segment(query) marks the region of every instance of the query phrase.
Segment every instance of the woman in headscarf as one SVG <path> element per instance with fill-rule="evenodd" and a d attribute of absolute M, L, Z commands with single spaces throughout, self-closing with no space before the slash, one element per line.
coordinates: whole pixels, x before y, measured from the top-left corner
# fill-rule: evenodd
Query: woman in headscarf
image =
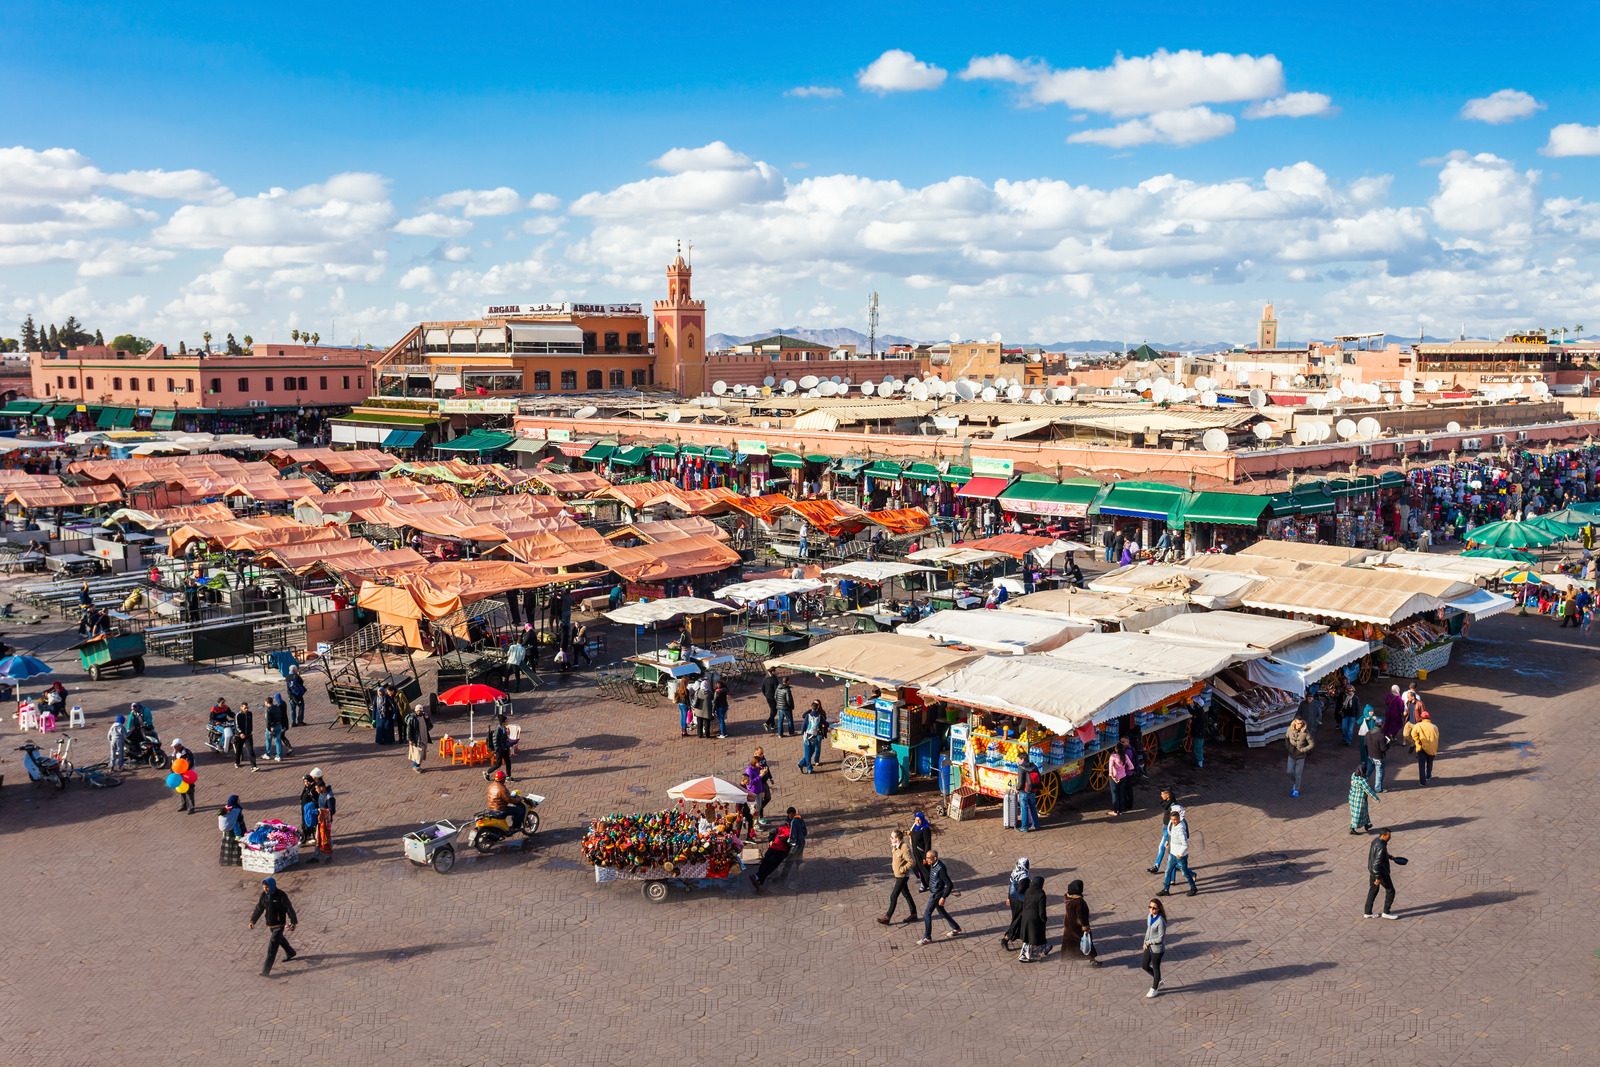
<path fill-rule="evenodd" d="M 928 892 L 928 878 L 925 857 L 932 848 L 932 827 L 924 812 L 918 809 L 914 814 L 910 830 L 909 837 L 913 861 L 913 869 L 918 879 L 922 892 Z"/>
<path fill-rule="evenodd" d="M 1019 962 L 1034 962 L 1044 959 L 1047 954 L 1047 902 L 1044 890 L 1044 878 L 1040 876 L 1030 876 L 1021 904 L 1021 929 L 1024 945 L 1018 957 Z"/>
<path fill-rule="evenodd" d="M 1100 966 L 1091 928 L 1089 911 L 1083 895 L 1084 883 L 1076 879 L 1069 883 L 1065 904 L 1065 925 L 1063 941 L 1063 959 L 1067 958 L 1069 954 L 1078 958 L 1087 958 L 1092 966 Z M 1083 950 L 1082 943 L 1085 935 L 1089 935 L 1089 947 L 1086 954 Z"/>
<path fill-rule="evenodd" d="M 1011 913 L 1011 921 L 1000 942 L 1003 949 L 1009 951 L 1012 942 L 1020 938 L 1023 924 L 1023 902 L 1031 875 L 1028 857 L 1020 857 L 1009 876 L 1007 892 L 1007 900 Z"/>
<path fill-rule="evenodd" d="M 219 820 L 222 830 L 222 840 L 219 855 L 219 865 L 226 867 L 239 867 L 241 862 L 241 850 L 240 839 L 246 833 L 242 809 L 237 795 L 230 795 L 219 813 Z"/>

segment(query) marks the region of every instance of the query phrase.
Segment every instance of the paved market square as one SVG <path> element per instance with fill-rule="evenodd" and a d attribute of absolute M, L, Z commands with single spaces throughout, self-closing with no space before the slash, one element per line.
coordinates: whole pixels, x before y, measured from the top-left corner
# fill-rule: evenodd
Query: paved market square
<path fill-rule="evenodd" d="M 1004 830 L 993 805 L 972 822 L 935 821 L 959 891 L 951 907 L 967 936 L 917 948 L 918 926 L 878 926 L 889 885 L 886 834 L 936 798 L 931 791 L 886 798 L 841 776 L 836 752 L 816 776 L 795 773 L 800 742 L 761 734 L 759 693 L 737 689 L 727 741 L 679 738 L 672 711 L 603 702 L 588 677 L 516 701 L 524 733 L 521 787 L 546 796 L 543 827 L 529 852 L 470 859 L 443 876 L 402 858 L 401 834 L 438 818 L 467 816 L 483 802 L 481 773 L 430 761 L 421 777 L 408 771 L 403 747 L 377 749 L 369 732 L 329 728 L 331 711 L 313 676 L 310 721 L 291 733 L 295 756 L 253 773 L 200 748 L 205 710 L 218 695 L 256 703 L 274 689 L 259 672 L 201 670 L 155 658 L 146 677 L 89 682 L 73 663 L 59 674 L 90 715 L 76 742 L 78 763 L 101 759 L 109 716 L 135 698 L 152 705 L 164 740 L 180 736 L 199 752 L 199 814 L 182 815 L 155 771 L 141 770 L 121 789 L 52 791 L 22 782 L 14 719 L 0 728 L 0 899 L 6 901 L 0 1061 L 9 1064 L 618 1064 L 622 1063 L 923 1064 L 1093 1062 L 1118 1064 L 1547 1065 L 1596 1063 L 1600 801 L 1595 775 L 1596 637 L 1558 629 L 1549 619 L 1504 615 L 1477 626 L 1445 676 L 1421 686 L 1444 737 L 1434 785 L 1418 789 L 1414 766 L 1402 766 L 1374 817 L 1394 830 L 1400 922 L 1361 919 L 1367 838 L 1348 835 L 1344 791 L 1357 758 L 1325 723 L 1299 800 L 1290 798 L 1280 745 L 1259 751 L 1212 743 L 1204 770 L 1169 755 L 1154 767 L 1132 813 L 1111 819 L 1102 797 L 1076 793 L 1032 836 Z M 577 845 L 588 819 L 664 806 L 667 785 L 698 773 L 736 775 L 756 743 L 775 758 L 777 810 L 795 804 L 811 825 L 804 866 L 761 897 L 744 885 L 647 901 L 633 884 L 597 884 Z M 265 933 L 245 927 L 259 877 L 217 865 L 216 806 L 237 792 L 250 819 L 293 816 L 302 773 L 320 766 L 341 798 L 334 864 L 282 874 L 302 921 L 292 938 L 304 959 L 259 976 Z M 1066 882 L 1084 879 L 1105 966 L 1056 958 L 1025 966 L 1000 948 L 1005 876 L 1020 854 L 1047 876 L 1052 936 L 1058 943 Z M 1195 828 L 1199 897 L 1172 896 L 1164 994 L 1148 1000 L 1137 954 L 1157 834 L 1156 785 L 1174 784 Z M 27 634 L 58 665 L 67 633 Z M 798 678 L 800 706 L 824 686 Z M 1360 694 L 1376 703 L 1387 680 Z"/>

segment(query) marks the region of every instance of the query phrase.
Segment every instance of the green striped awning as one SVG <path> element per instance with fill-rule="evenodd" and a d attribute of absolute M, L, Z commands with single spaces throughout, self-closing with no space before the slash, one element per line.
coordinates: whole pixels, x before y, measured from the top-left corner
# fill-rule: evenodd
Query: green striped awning
<path fill-rule="evenodd" d="M 415 447 L 423 435 L 423 430 L 394 429 L 387 434 L 382 443 L 382 448 L 408 448 Z"/>
<path fill-rule="evenodd" d="M 1256 526 L 1271 500 L 1265 496 L 1217 491 L 1203 491 L 1195 494 L 1182 511 L 1185 524 L 1196 522 L 1233 525 Z"/>
<path fill-rule="evenodd" d="M 1306 515 L 1311 515 L 1331 513 L 1335 510 L 1335 504 L 1332 497 L 1323 492 L 1302 495 L 1297 486 L 1296 497 L 1299 503 L 1299 514 Z"/>
<path fill-rule="evenodd" d="M 813 464 L 825 465 L 832 462 L 833 457 L 822 454 L 812 453 L 805 456 L 805 462 Z"/>
<path fill-rule="evenodd" d="M 735 458 L 732 452 L 720 446 L 712 446 L 705 450 L 705 458 L 710 462 L 729 463 L 734 462 Z"/>
<path fill-rule="evenodd" d="M 72 404 L 58 404 L 48 412 L 50 415 L 58 419 L 72 416 L 76 410 L 76 405 Z"/>
<path fill-rule="evenodd" d="M 1048 475 L 1024 475 L 1004 489 L 996 499 L 1003 509 L 1023 514 L 1068 517 L 1082 517 L 1101 490 L 1100 482 L 1089 479 L 1071 479 L 1063 483 Z"/>
<path fill-rule="evenodd" d="M 98 417 L 95 426 L 100 429 L 111 429 L 115 427 L 117 415 L 121 409 L 110 407 L 106 407 L 101 410 Z"/>
<path fill-rule="evenodd" d="M 150 428 L 154 430 L 172 429 L 175 422 L 176 412 L 172 410 L 157 410 L 153 414 Z"/>
<path fill-rule="evenodd" d="M 434 446 L 437 450 L 472 452 L 480 454 L 499 450 L 509 446 L 515 439 L 514 434 L 485 430 L 476 430 L 450 441 L 438 443 Z"/>
<path fill-rule="evenodd" d="M 704 446 L 689 444 L 681 447 L 681 454 L 687 456 L 703 456 L 707 453 Z"/>
<path fill-rule="evenodd" d="M 4 411 L 0 411 L 0 415 L 16 416 L 33 414 L 45 406 L 41 402 L 19 398 L 8 403 Z"/>
<path fill-rule="evenodd" d="M 654 457 L 667 458 L 673 458 L 677 456 L 679 451 L 676 444 L 664 443 L 655 445 L 650 451 L 650 455 Z"/>
<path fill-rule="evenodd" d="M 1299 513 L 1300 506 L 1298 498 L 1291 492 L 1273 493 L 1269 498 L 1269 503 L 1276 517 L 1285 517 Z"/>
<path fill-rule="evenodd" d="M 118 411 L 115 423 L 116 428 L 131 428 L 134 424 L 137 414 L 137 409 L 131 408 L 123 408 Z"/>
<path fill-rule="evenodd" d="M 972 478 L 972 471 L 970 466 L 952 464 L 942 476 L 942 481 L 948 484 L 963 485 Z"/>
<path fill-rule="evenodd" d="M 804 466 L 805 460 L 799 455 L 788 453 L 772 453 L 769 458 L 770 465 L 774 468 L 787 469 L 798 469 Z"/>
<path fill-rule="evenodd" d="M 1097 505 L 1090 509 L 1093 513 L 1160 520 L 1166 521 L 1185 499 L 1186 491 L 1166 484 L 1146 482 L 1120 482 L 1113 485 Z"/>
<path fill-rule="evenodd" d="M 647 458 L 648 450 L 641 446 L 634 446 L 619 449 L 611 456 L 611 463 L 615 466 L 633 467 L 640 464 Z"/>
<path fill-rule="evenodd" d="M 927 481 L 938 481 L 941 477 L 941 472 L 937 466 L 929 463 L 913 463 L 901 473 L 904 478 Z"/>
<path fill-rule="evenodd" d="M 1379 477 L 1379 483 L 1381 487 L 1386 489 L 1403 487 L 1406 483 L 1406 479 L 1405 475 L 1397 471 L 1385 471 Z"/>
<path fill-rule="evenodd" d="M 603 462 L 612 457 L 617 450 L 615 445 L 601 442 L 593 445 L 579 458 L 592 463 L 598 463 Z"/>
<path fill-rule="evenodd" d="M 863 470 L 866 475 L 879 478 L 899 478 L 902 473 L 899 463 L 887 460 L 876 460 Z"/>

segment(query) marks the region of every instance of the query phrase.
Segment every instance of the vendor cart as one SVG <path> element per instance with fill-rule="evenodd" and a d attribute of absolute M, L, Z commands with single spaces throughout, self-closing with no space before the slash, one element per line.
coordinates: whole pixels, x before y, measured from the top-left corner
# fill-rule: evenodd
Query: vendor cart
<path fill-rule="evenodd" d="M 146 639 L 144 632 L 119 634 L 99 634 L 72 646 L 79 653 L 81 665 L 92 680 L 97 681 L 107 674 L 128 666 L 134 675 L 143 675 L 145 667 Z"/>
<path fill-rule="evenodd" d="M 634 679 L 637 685 L 650 689 L 670 692 L 670 687 L 679 677 L 690 677 L 700 674 L 702 669 L 713 670 L 731 667 L 737 659 L 731 654 L 696 648 L 688 652 L 675 656 L 667 649 L 627 657 L 625 661 L 634 664 Z"/>
<path fill-rule="evenodd" d="M 453 868 L 456 858 L 454 845 L 462 826 L 449 820 L 441 820 L 405 835 L 403 839 L 404 855 L 415 864 L 432 867 L 437 873 L 446 874 Z"/>
<path fill-rule="evenodd" d="M 597 884 L 615 881 L 636 881 L 642 883 L 642 892 L 646 899 L 658 904 L 667 898 L 669 886 L 688 890 L 714 888 L 727 888 L 739 880 L 745 869 L 743 855 L 733 858 L 727 866 L 714 868 L 710 863 L 687 864 L 680 866 L 670 864 L 638 870 L 626 870 L 596 866 L 594 870 Z"/>

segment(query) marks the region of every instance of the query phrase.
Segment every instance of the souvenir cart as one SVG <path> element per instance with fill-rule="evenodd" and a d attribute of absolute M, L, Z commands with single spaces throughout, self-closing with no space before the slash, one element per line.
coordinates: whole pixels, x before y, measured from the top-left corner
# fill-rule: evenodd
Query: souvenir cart
<path fill-rule="evenodd" d="M 742 875 L 746 857 L 744 842 L 733 828 L 736 819 L 731 810 L 748 800 L 744 788 L 710 776 L 686 782 L 669 791 L 669 796 L 679 800 L 679 808 L 645 813 L 616 814 L 594 820 L 581 841 L 583 858 L 594 867 L 596 882 L 639 881 L 645 898 L 657 904 L 666 899 L 670 885 L 685 889 L 730 886 Z"/>
<path fill-rule="evenodd" d="M 843 680 L 842 704 L 828 710 L 834 725 L 829 737 L 832 747 L 843 754 L 843 773 L 848 780 L 859 781 L 871 775 L 880 793 L 894 793 L 911 778 L 936 775 L 947 721 L 944 707 L 923 697 L 920 686 L 982 657 L 978 651 L 930 644 L 924 639 L 888 633 L 846 633 L 793 655 L 768 660 L 768 666 Z"/>

